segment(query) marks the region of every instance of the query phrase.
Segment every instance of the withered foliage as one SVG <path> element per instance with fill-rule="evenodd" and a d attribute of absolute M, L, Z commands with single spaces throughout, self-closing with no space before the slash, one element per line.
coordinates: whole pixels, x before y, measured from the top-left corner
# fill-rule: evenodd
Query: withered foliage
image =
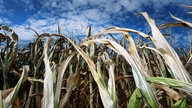
<path fill-rule="evenodd" d="M 0 55 L 0 69 L 1 79 L 0 102 L 0 108 L 14 107 L 17 108 L 23 107 L 28 108 L 36 107 L 37 108 L 43 107 L 44 108 L 77 108 L 99 108 L 103 107 L 112 108 L 120 108 L 129 107 L 127 108 L 150 107 L 154 108 L 161 107 L 192 107 L 191 101 L 192 97 L 191 67 L 192 51 L 189 51 L 181 47 L 177 53 L 159 30 L 169 27 L 181 26 L 190 28 L 192 27 L 192 23 L 183 20 L 171 15 L 176 20 L 180 22 L 174 23 L 168 23 L 157 27 L 153 19 L 150 18 L 146 12 L 142 13 L 151 28 L 151 32 L 147 34 L 133 29 L 115 27 L 113 26 L 108 28 L 102 32 L 95 35 L 91 35 L 91 27 L 89 27 L 89 31 L 86 39 L 80 41 L 72 39 L 62 35 L 58 24 L 58 34 L 53 34 L 47 33 L 39 34 L 35 31 L 36 37 L 35 41 L 22 48 L 18 46 L 18 42 L 19 42 L 17 34 L 7 26 L 0 25 L 0 40 L 1 44 Z M 141 36 L 140 40 L 134 41 L 130 34 L 135 33 Z M 122 40 L 120 41 L 113 36 L 114 33 L 122 34 Z M 112 38 L 111 39 L 105 38 L 104 34 Z M 186 53 L 179 53 L 182 49 Z"/>

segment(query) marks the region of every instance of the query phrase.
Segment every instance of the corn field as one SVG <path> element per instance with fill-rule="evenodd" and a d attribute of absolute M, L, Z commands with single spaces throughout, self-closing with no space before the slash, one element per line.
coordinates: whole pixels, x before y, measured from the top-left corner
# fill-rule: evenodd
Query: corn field
<path fill-rule="evenodd" d="M 0 56 L 0 71 L 1 77 L 0 104 L 0 108 L 83 108 L 126 108 L 171 108 L 188 108 L 192 107 L 192 79 L 191 75 L 192 69 L 192 50 L 189 51 L 184 48 L 180 49 L 185 51 L 185 53 L 178 54 L 172 47 L 160 30 L 170 27 L 181 26 L 189 28 L 192 28 L 192 23 L 186 21 L 171 15 L 172 18 L 179 22 L 163 24 L 157 27 L 154 20 L 150 18 L 146 12 L 142 12 L 141 15 L 143 15 L 152 30 L 148 33 L 146 33 L 132 29 L 112 26 L 109 27 L 105 30 L 95 35 L 91 35 L 91 27 L 89 27 L 89 31 L 86 39 L 76 40 L 62 35 L 60 27 L 58 24 L 58 34 L 53 34 L 47 33 L 39 34 L 34 30 L 33 30 L 36 37 L 35 41 L 22 48 L 18 46 L 19 41 L 18 36 L 13 30 L 6 26 L 0 24 L 0 39 L 1 43 Z M 139 40 L 136 42 L 130 34 L 136 34 L 140 36 Z M 116 34 L 122 36 L 120 41 L 113 36 Z M 110 37 L 112 38 L 106 38 L 106 36 Z"/>

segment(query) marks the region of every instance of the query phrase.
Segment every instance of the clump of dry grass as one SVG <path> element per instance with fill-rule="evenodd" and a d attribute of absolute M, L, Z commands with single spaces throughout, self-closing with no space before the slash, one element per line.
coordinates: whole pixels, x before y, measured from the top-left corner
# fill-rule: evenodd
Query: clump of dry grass
<path fill-rule="evenodd" d="M 160 31 L 160 29 L 173 26 L 181 26 L 192 27 L 191 23 L 180 19 L 172 15 L 174 19 L 180 21 L 177 23 L 169 23 L 157 27 L 152 19 L 145 13 L 141 13 L 150 25 L 152 35 L 143 33 L 143 32 L 131 29 L 115 27 L 110 27 L 97 35 L 91 36 L 91 27 L 86 39 L 78 44 L 73 40 L 65 36 L 60 33 L 60 27 L 58 27 L 59 34 L 53 34 L 45 33 L 40 35 L 36 33 L 37 37 L 35 41 L 22 49 L 18 48 L 18 37 L 15 32 L 6 26 L 0 25 L 0 30 L 12 33 L 12 39 L 4 33 L 0 33 L 0 40 L 4 47 L 1 47 L 0 62 L 0 69 L 4 80 L 2 90 L 0 90 L 0 107 L 38 107 L 54 108 L 63 107 L 89 107 L 94 108 L 103 107 L 107 107 L 111 108 L 116 107 L 127 107 L 131 108 L 146 107 L 150 107 L 154 108 L 159 107 L 191 107 L 192 105 L 190 101 L 192 94 L 191 73 L 186 70 L 191 70 L 191 53 L 182 54 L 186 64 L 182 64 L 182 62 L 178 55 L 165 38 Z M 152 42 L 152 46 L 147 43 L 143 40 L 137 43 L 134 41 L 129 33 L 135 33 Z M 123 34 L 124 42 L 119 42 L 113 37 L 113 33 L 118 33 Z M 114 40 L 106 39 L 104 38 L 103 34 L 110 34 Z M 11 85 L 12 82 L 18 82 L 14 85 Z M 129 49 L 125 49 L 127 45 Z M 11 79 L 9 78 L 11 74 Z"/>

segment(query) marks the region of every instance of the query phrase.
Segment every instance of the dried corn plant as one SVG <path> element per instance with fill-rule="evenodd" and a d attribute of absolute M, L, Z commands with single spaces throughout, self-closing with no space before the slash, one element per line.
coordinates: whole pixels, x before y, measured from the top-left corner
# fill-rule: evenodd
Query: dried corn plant
<path fill-rule="evenodd" d="M 53 34 L 47 33 L 39 34 L 34 30 L 32 29 L 36 35 L 36 39 L 23 48 L 18 47 L 18 37 L 16 33 L 8 27 L 0 25 L 0 40 L 1 44 L 0 55 L 0 71 L 3 79 L 1 84 L 0 97 L 0 108 L 15 107 L 22 107 L 29 108 L 33 107 L 40 108 L 70 108 L 74 107 L 87 108 L 99 108 L 103 107 L 110 108 L 122 108 L 126 107 L 131 108 L 146 108 L 150 107 L 154 108 L 161 107 L 192 107 L 191 101 L 192 97 L 191 70 L 191 52 L 182 47 L 179 51 L 183 50 L 187 53 L 182 53 L 178 54 L 172 47 L 161 31 L 163 29 L 170 27 L 181 26 L 191 28 L 192 24 L 191 23 L 171 15 L 171 17 L 180 22 L 163 24 L 157 27 L 154 20 L 149 17 L 148 14 L 143 12 L 142 14 L 149 24 L 152 30 L 148 34 L 143 32 L 127 28 L 122 28 L 111 26 L 102 32 L 95 35 L 91 35 L 91 27 L 88 27 L 89 31 L 86 39 L 82 40 L 75 40 L 61 34 L 61 28 L 58 24 L 58 34 Z M 133 33 L 140 35 L 140 39 L 136 42 L 131 35 Z M 122 35 L 122 40 L 120 41 L 115 38 L 114 33 Z M 111 39 L 105 38 L 105 35 L 110 35 Z"/>

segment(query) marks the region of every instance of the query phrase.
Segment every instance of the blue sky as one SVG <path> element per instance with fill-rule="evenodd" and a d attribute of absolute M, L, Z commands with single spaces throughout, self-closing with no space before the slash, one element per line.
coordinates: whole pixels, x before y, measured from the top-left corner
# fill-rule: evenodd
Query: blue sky
<path fill-rule="evenodd" d="M 166 22 L 177 22 L 169 16 L 169 12 L 178 17 L 188 21 L 192 23 L 192 14 L 187 14 L 187 12 L 192 11 L 183 7 L 175 5 L 177 4 L 192 5 L 192 0 L 0 0 L 0 23 L 8 26 L 14 30 L 19 36 L 20 40 L 30 40 L 34 39 L 34 32 L 29 29 L 29 27 L 35 30 L 39 33 L 57 33 L 57 24 L 59 23 L 62 29 L 62 33 L 67 36 L 73 34 L 76 38 L 81 37 L 85 37 L 87 33 L 86 26 L 91 26 L 94 34 L 99 32 L 112 25 L 122 27 L 122 20 L 124 23 L 124 27 L 139 30 L 146 33 L 150 30 L 148 25 L 143 17 L 138 13 L 143 11 L 148 12 L 149 16 L 155 20 L 158 25 L 162 24 Z M 177 44 L 180 40 L 189 40 L 187 36 L 182 36 L 183 31 L 174 33 L 177 35 L 174 39 L 175 39 L 173 44 L 177 46 L 182 45 L 189 45 L 189 42 Z M 188 31 L 191 32 L 191 30 Z"/>

